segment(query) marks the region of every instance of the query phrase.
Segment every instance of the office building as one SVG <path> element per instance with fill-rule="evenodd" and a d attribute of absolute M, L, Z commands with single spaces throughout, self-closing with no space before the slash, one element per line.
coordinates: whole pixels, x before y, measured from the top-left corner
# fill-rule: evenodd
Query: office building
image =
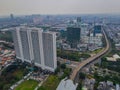
<path fill-rule="evenodd" d="M 10 19 L 13 20 L 14 19 L 14 15 L 12 14 L 10 14 Z"/>
<path fill-rule="evenodd" d="M 19 28 L 15 28 L 17 29 L 12 31 L 14 44 L 16 53 L 16 56 L 19 60 L 20 58 L 23 62 L 25 61 L 30 63 L 34 63 L 34 65 L 43 68 L 41 69 L 46 69 L 51 71 L 54 72 L 54 70 L 55 70 L 57 66 L 56 53 L 56 34 L 52 32 L 43 32 L 43 30 L 39 28 L 35 28 L 21 27 L 17 27 Z"/>
<path fill-rule="evenodd" d="M 96 25 L 94 26 L 94 30 L 93 33 L 95 37 L 96 35 L 97 34 L 101 34 L 101 25 Z"/>
<path fill-rule="evenodd" d="M 80 37 L 81 29 L 78 27 L 68 27 L 67 30 L 67 40 L 73 49 L 74 48 L 75 48 L 79 42 L 80 40 L 81 35 Z"/>
<path fill-rule="evenodd" d="M 81 27 L 81 17 L 77 17 L 77 26 L 80 27 Z"/>

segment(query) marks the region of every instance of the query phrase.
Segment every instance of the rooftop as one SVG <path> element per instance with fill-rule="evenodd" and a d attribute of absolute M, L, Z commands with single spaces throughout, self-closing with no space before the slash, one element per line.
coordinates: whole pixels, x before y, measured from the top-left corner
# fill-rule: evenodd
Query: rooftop
<path fill-rule="evenodd" d="M 62 80 L 58 86 L 56 90 L 76 90 L 77 86 L 77 85 L 78 84 L 74 85 L 72 80 L 68 79 L 66 81 L 66 78 Z"/>

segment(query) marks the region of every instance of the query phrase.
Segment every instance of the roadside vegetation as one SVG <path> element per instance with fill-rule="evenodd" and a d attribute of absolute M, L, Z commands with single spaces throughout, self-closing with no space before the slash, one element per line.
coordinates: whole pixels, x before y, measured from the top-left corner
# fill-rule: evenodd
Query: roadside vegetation
<path fill-rule="evenodd" d="M 96 54 L 102 51 L 103 49 L 104 48 L 100 48 L 98 49 L 97 49 L 88 53 L 92 54 Z"/>
<path fill-rule="evenodd" d="M 23 79 L 21 78 L 29 72 L 25 67 L 25 65 L 21 65 L 15 64 L 17 65 L 11 65 L 9 66 L 4 70 L 0 76 L 0 82 L 1 80 L 0 85 L 0 90 L 7 90 L 11 87 L 10 86 L 14 84 L 21 79 Z"/>
<path fill-rule="evenodd" d="M 1 32 L 0 30 L 0 40 L 8 41 L 9 42 L 13 42 L 12 35 L 11 31 Z"/>
<path fill-rule="evenodd" d="M 80 72 L 79 75 L 79 82 L 76 90 L 82 90 L 82 83 L 85 79 L 86 78 L 86 74 L 82 72 Z"/>
<path fill-rule="evenodd" d="M 85 58 L 84 59 L 91 57 L 90 56 L 89 54 L 76 52 L 68 51 L 58 49 L 57 52 L 57 56 L 63 58 L 63 59 L 67 59 L 75 61 L 81 61 L 81 58 Z"/>

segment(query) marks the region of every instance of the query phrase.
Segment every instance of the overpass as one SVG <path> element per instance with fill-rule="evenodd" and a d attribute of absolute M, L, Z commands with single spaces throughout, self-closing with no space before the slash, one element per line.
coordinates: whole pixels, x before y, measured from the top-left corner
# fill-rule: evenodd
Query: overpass
<path fill-rule="evenodd" d="M 108 52 L 109 48 L 110 47 L 109 42 L 106 35 L 105 31 L 104 30 L 102 31 L 106 42 L 106 47 L 102 49 L 102 51 L 96 54 L 96 55 L 89 58 L 79 63 L 79 64 L 76 68 L 76 70 L 75 68 L 70 76 L 70 79 L 74 81 L 75 83 L 77 78 L 78 81 L 78 78 L 76 77 L 79 77 L 79 72 L 83 67 L 97 59 L 103 55 Z"/>

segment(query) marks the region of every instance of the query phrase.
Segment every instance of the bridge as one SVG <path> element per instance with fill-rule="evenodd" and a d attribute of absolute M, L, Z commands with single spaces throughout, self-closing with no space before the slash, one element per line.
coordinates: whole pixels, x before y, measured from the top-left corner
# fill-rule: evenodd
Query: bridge
<path fill-rule="evenodd" d="M 79 65 L 75 68 L 70 76 L 70 79 L 74 81 L 74 82 L 78 81 L 75 79 L 79 79 L 77 78 L 79 75 L 79 71 L 88 64 L 89 64 L 100 57 L 107 53 L 110 47 L 110 45 L 105 32 L 106 31 L 102 30 L 106 43 L 106 47 L 102 49 L 102 51 L 96 54 L 96 55 L 89 58 L 79 63 Z"/>

